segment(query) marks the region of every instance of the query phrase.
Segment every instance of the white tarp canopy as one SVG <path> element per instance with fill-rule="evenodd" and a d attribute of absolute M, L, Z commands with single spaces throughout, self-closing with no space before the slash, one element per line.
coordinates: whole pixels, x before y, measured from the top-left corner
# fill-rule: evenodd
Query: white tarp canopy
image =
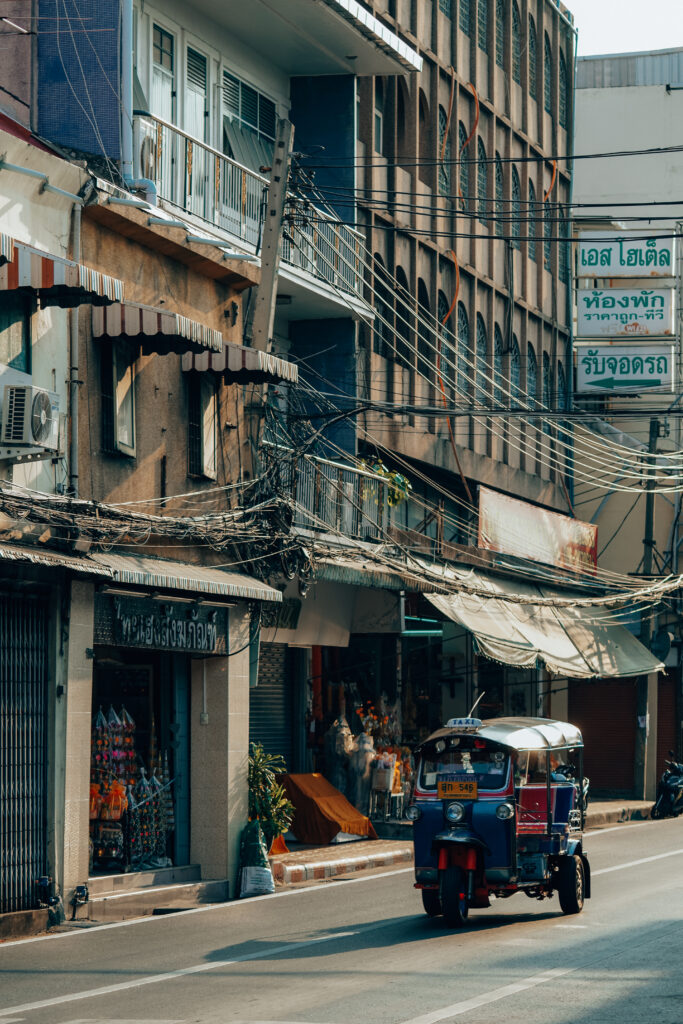
<path fill-rule="evenodd" d="M 462 625 L 474 635 L 479 651 L 489 658 L 521 668 L 533 668 L 540 660 L 554 674 L 576 678 L 637 676 L 657 671 L 665 667 L 608 611 L 601 607 L 555 606 L 533 604 L 534 598 L 571 599 L 572 593 L 486 575 L 472 570 L 468 572 L 448 569 L 447 575 L 487 593 L 425 594 L 430 603 L 449 619 Z"/>

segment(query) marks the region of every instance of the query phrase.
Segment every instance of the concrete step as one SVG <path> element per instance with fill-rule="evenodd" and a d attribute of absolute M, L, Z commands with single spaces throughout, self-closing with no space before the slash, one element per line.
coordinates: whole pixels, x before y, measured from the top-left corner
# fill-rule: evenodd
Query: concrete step
<path fill-rule="evenodd" d="M 201 871 L 199 865 L 185 865 L 183 866 L 116 874 L 94 875 L 88 879 L 88 887 L 91 897 L 139 889 L 150 886 L 158 886 L 201 881 Z"/>
<path fill-rule="evenodd" d="M 141 888 L 101 894 L 90 898 L 84 915 L 83 910 L 79 915 L 98 922 L 109 922 L 125 920 L 129 918 L 149 916 L 153 914 L 191 909 L 205 904 L 225 902 L 229 896 L 229 884 L 227 880 L 210 880 L 157 886 L 152 885 Z"/>

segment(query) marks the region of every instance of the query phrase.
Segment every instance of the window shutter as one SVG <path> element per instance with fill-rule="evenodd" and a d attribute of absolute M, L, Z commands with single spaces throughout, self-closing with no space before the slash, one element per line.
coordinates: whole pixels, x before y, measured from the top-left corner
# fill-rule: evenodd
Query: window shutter
<path fill-rule="evenodd" d="M 223 73 L 223 105 L 225 113 L 239 117 L 240 89 L 240 84 L 238 80 L 226 72 Z"/>
<path fill-rule="evenodd" d="M 262 95 L 259 95 L 259 131 L 271 139 L 275 139 L 276 117 L 275 105 L 273 102 Z"/>
<path fill-rule="evenodd" d="M 244 83 L 241 83 L 241 116 L 243 121 L 254 128 L 258 128 L 258 93 L 252 88 Z"/>
<path fill-rule="evenodd" d="M 189 47 L 187 53 L 187 73 L 188 83 L 194 86 L 205 94 L 207 83 L 207 62 L 205 57 L 201 54 Z"/>

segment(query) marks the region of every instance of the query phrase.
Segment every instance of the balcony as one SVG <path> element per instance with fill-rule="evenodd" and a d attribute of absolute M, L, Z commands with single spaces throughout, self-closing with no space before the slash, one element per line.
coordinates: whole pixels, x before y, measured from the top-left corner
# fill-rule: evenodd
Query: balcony
<path fill-rule="evenodd" d="M 268 179 L 238 163 L 211 146 L 194 138 L 179 128 L 157 117 L 145 114 L 134 117 L 135 176 L 150 179 L 155 182 L 160 199 L 224 232 L 240 245 L 254 252 L 259 241 L 262 206 Z M 282 273 L 292 268 L 299 272 L 295 277 L 301 283 L 301 271 L 316 283 L 323 282 L 329 286 L 332 298 L 338 291 L 360 301 L 362 282 L 360 233 L 340 223 L 323 210 L 309 207 L 310 218 L 294 212 L 290 220 L 290 229 L 281 247 Z"/>
<path fill-rule="evenodd" d="M 463 546 L 476 544 L 476 523 L 472 523 L 455 539 L 449 537 L 453 532 L 453 515 L 448 515 L 443 505 L 434 505 L 410 496 L 398 504 L 390 504 L 389 495 L 390 485 L 386 478 L 367 470 L 308 455 L 291 460 L 291 452 L 267 442 L 262 449 L 263 459 L 279 464 L 281 490 L 294 504 L 293 525 L 297 528 L 321 534 L 335 534 L 355 541 L 392 543 L 421 557 L 436 558 L 457 558 Z"/>

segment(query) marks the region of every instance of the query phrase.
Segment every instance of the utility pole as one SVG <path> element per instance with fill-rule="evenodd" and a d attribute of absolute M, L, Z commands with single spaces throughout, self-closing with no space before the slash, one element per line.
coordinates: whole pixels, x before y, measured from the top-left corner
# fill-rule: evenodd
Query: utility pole
<path fill-rule="evenodd" d="M 646 799 L 646 773 L 648 746 L 649 719 L 648 712 L 648 701 L 649 679 L 648 675 L 642 675 L 637 678 L 637 718 L 636 741 L 634 764 L 634 794 L 636 799 Z M 650 465 L 646 487 L 645 528 L 643 542 L 643 573 L 645 577 L 652 576 L 654 540 L 654 491 L 656 467 L 653 459 Z M 660 425 L 657 417 L 650 418 L 648 453 L 652 455 L 656 454 L 658 440 L 660 432 Z M 653 632 L 651 621 L 646 620 L 641 631 L 641 641 L 649 651 Z"/>
<path fill-rule="evenodd" d="M 278 121 L 270 178 L 267 193 L 261 245 L 261 275 L 256 294 L 251 336 L 251 347 L 265 352 L 269 351 L 272 337 L 276 303 L 281 241 L 291 159 L 294 129 L 292 123 L 284 118 Z M 267 396 L 267 385 L 263 384 L 259 402 L 253 400 L 245 409 L 247 431 L 243 444 L 243 469 L 246 479 L 255 475 L 256 458 L 260 443 Z"/>
<path fill-rule="evenodd" d="M 288 120 L 280 119 L 278 123 L 270 178 L 267 195 L 261 250 L 261 279 L 257 291 L 252 328 L 252 348 L 268 351 L 273 329 L 283 220 L 286 200 L 293 140 L 293 125 Z"/>

